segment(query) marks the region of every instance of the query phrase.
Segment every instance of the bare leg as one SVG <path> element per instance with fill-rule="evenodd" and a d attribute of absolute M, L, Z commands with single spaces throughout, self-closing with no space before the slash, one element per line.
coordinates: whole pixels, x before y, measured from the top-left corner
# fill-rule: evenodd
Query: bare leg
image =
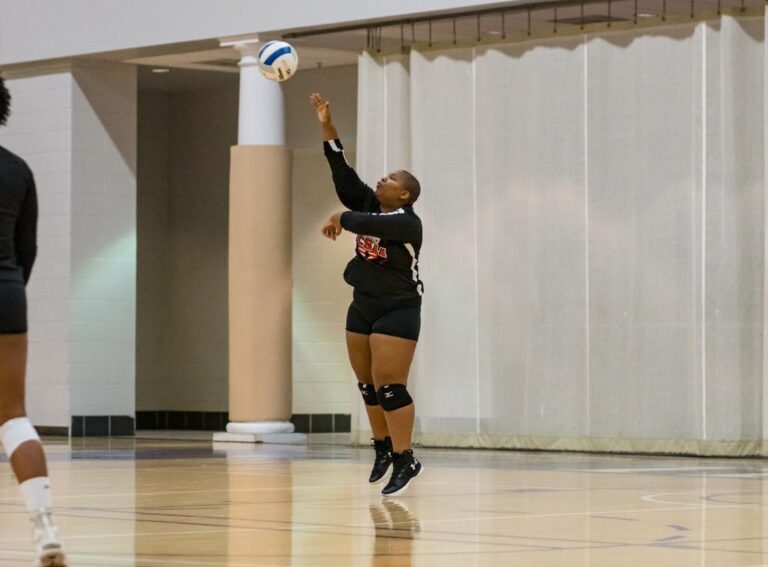
<path fill-rule="evenodd" d="M 417 342 L 412 340 L 381 334 L 371 334 L 370 341 L 373 379 L 377 390 L 383 386 L 395 384 L 407 385 L 408 377 Z M 411 448 L 411 443 L 415 412 L 414 404 L 385 413 L 387 425 L 392 438 L 394 452 L 400 454 Z"/>
<path fill-rule="evenodd" d="M 51 515 L 52 502 L 45 455 L 41 444 L 30 427 L 29 421 L 22 419 L 9 424 L 3 434 L 3 442 L 13 447 L 17 442 L 12 439 L 28 439 L 17 446 L 10 456 L 11 465 L 19 483 L 28 511 L 32 513 L 33 530 L 39 565 L 54 567 L 62 567 L 67 564 L 56 526 Z M 25 378 L 28 340 L 26 334 L 2 334 L 0 338 L 0 423 L 4 425 L 10 420 L 25 418 Z M 10 448 L 4 447 L 7 452 Z"/>
<path fill-rule="evenodd" d="M 26 334 L 15 334 L 11 335 L 0 335 L 0 425 L 11 419 L 25 417 L 25 378 L 28 340 Z M 11 464 L 17 479 L 21 483 L 31 478 L 48 476 L 45 457 L 41 444 L 36 441 L 27 441 L 18 447 L 12 455 Z"/>
<path fill-rule="evenodd" d="M 346 337 L 349 359 L 354 372 L 359 382 L 366 384 L 374 384 L 371 369 L 371 350 L 369 342 L 369 336 L 364 334 L 354 333 L 347 331 Z M 381 441 L 385 439 L 389 434 L 385 413 L 379 405 L 374 406 L 366 405 L 365 406 L 374 439 Z"/>

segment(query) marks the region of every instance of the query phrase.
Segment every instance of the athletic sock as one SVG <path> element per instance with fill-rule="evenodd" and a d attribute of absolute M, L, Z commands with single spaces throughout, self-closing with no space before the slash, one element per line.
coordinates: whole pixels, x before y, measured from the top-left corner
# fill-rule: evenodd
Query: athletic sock
<path fill-rule="evenodd" d="M 22 482 L 19 486 L 29 512 L 36 512 L 42 509 L 48 510 L 52 510 L 52 494 L 49 479 L 46 475 L 46 477 L 35 477 Z"/>

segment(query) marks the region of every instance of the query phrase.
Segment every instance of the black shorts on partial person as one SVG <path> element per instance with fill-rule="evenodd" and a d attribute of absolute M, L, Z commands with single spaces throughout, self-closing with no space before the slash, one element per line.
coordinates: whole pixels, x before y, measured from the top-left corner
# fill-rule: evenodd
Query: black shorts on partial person
<path fill-rule="evenodd" d="M 22 334 L 27 332 L 27 306 L 25 286 L 22 281 L 6 280 L 0 279 L 0 334 Z"/>
<path fill-rule="evenodd" d="M 348 310 L 346 324 L 346 331 L 367 335 L 374 334 L 382 334 L 416 341 L 419 337 L 421 322 L 421 297 L 405 299 L 394 299 L 376 298 L 355 290 L 352 302 Z"/>

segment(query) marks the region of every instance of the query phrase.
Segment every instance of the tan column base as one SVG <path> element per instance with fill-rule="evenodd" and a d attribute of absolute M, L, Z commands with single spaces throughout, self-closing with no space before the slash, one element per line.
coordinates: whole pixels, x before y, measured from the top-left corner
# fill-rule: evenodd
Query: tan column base
<path fill-rule="evenodd" d="M 231 151 L 229 253 L 229 424 L 226 429 L 231 432 L 254 432 L 258 429 L 287 433 L 294 430 L 289 422 L 292 411 L 291 338 L 292 277 L 291 268 L 291 154 L 288 148 L 281 146 L 234 146 Z M 239 431 L 244 426 L 253 431 Z"/>

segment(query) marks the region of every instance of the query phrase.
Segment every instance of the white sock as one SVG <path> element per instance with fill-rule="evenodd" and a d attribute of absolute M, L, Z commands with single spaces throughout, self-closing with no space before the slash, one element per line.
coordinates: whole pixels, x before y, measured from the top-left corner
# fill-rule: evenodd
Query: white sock
<path fill-rule="evenodd" d="M 20 484 L 19 487 L 26 503 L 27 510 L 30 512 L 36 512 L 41 509 L 52 510 L 52 494 L 49 479 L 48 477 L 36 477 L 27 480 Z"/>

